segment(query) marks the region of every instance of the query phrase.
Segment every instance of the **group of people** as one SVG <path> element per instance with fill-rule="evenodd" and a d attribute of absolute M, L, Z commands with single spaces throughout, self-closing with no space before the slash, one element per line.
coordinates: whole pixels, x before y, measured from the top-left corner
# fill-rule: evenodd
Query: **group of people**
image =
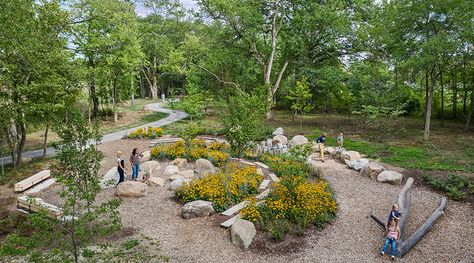
<path fill-rule="evenodd" d="M 388 220 L 385 231 L 385 242 L 381 251 L 381 255 L 385 255 L 389 245 L 391 245 L 391 259 L 393 260 L 395 257 L 397 242 L 400 238 L 400 231 L 398 226 L 398 222 L 400 219 L 400 213 L 398 209 L 398 205 L 394 204 L 388 218 Z M 320 160 L 324 163 L 324 145 L 326 141 L 326 135 L 327 134 L 323 133 L 315 140 L 318 145 L 320 153 Z M 343 147 L 344 140 L 343 133 L 340 133 L 336 140 L 339 148 Z"/>
<path fill-rule="evenodd" d="M 132 181 L 136 181 L 138 180 L 138 176 L 140 165 L 140 161 L 143 156 L 143 154 L 139 153 L 137 148 L 134 148 L 130 156 L 130 164 L 132 171 L 131 179 Z M 119 180 L 117 185 L 124 181 L 125 179 L 125 170 L 128 170 L 125 165 L 125 160 L 121 158 L 123 153 L 121 151 L 117 151 L 117 161 L 116 159 L 117 166 L 117 170 L 119 174 Z M 148 179 L 148 175 L 144 174 L 142 181 L 146 181 Z"/>

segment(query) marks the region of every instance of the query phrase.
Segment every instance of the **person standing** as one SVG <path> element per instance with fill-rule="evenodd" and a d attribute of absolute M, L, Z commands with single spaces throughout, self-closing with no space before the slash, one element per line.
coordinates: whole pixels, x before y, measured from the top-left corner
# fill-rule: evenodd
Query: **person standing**
<path fill-rule="evenodd" d="M 165 103 L 166 99 L 165 94 L 163 93 L 161 94 L 162 102 Z"/>
<path fill-rule="evenodd" d="M 121 158 L 122 154 L 122 152 L 121 151 L 117 151 L 117 161 L 116 159 L 117 165 L 117 170 L 119 174 L 119 180 L 117 184 L 117 185 L 123 182 L 124 182 L 125 172 L 125 163 L 123 159 Z"/>
<path fill-rule="evenodd" d="M 138 177 L 139 168 L 140 160 L 143 156 L 141 153 L 138 153 L 137 148 L 134 148 L 130 157 L 130 161 L 132 169 L 132 181 L 137 181 Z"/>
<path fill-rule="evenodd" d="M 319 137 L 317 138 L 316 143 L 318 144 L 320 152 L 320 158 L 323 163 L 324 161 L 324 145 L 326 138 L 326 134 L 324 133 Z"/>
<path fill-rule="evenodd" d="M 343 133 L 340 133 L 337 138 L 338 147 L 341 148 L 343 147 L 344 138 L 343 137 Z"/>

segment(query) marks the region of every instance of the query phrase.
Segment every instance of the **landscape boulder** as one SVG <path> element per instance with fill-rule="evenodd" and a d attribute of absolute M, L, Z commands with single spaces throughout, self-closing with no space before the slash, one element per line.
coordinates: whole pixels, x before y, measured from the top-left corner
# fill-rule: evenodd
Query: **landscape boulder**
<path fill-rule="evenodd" d="M 148 187 L 146 183 L 133 181 L 127 181 L 119 184 L 116 189 L 116 193 L 115 194 L 120 197 L 142 197 L 146 195 Z"/>
<path fill-rule="evenodd" d="M 308 139 L 305 136 L 301 135 L 297 135 L 295 136 L 290 140 L 289 145 L 292 146 L 303 145 L 308 143 Z"/>
<path fill-rule="evenodd" d="M 348 164 L 351 162 L 354 162 L 361 158 L 359 152 L 355 151 L 345 151 L 341 153 L 340 160 L 343 163 L 347 165 Z"/>
<path fill-rule="evenodd" d="M 280 135 L 284 135 L 284 129 L 282 127 L 278 127 L 272 134 L 275 136 Z"/>
<path fill-rule="evenodd" d="M 176 173 L 178 174 L 174 174 L 169 177 L 168 176 L 168 180 L 172 181 L 177 179 L 184 178 L 180 173 Z"/>
<path fill-rule="evenodd" d="M 119 180 L 119 175 L 117 169 L 117 167 L 112 167 L 112 168 L 108 170 L 104 176 L 102 178 L 99 183 L 102 190 L 103 189 L 113 187 L 115 187 L 117 184 Z"/>
<path fill-rule="evenodd" d="M 178 158 L 174 160 L 170 163 L 173 165 L 174 165 L 179 168 L 183 168 L 187 166 L 187 160 L 184 158 Z"/>
<path fill-rule="evenodd" d="M 150 186 L 164 186 L 165 180 L 163 178 L 157 177 L 150 177 L 147 182 Z"/>
<path fill-rule="evenodd" d="M 185 170 L 178 173 L 178 175 L 180 175 L 185 178 L 193 178 L 195 175 L 195 171 L 193 170 L 187 169 L 189 170 Z"/>
<path fill-rule="evenodd" d="M 143 157 L 141 159 L 142 162 L 145 162 L 151 160 L 151 153 L 150 151 L 146 151 L 142 153 L 143 155 Z"/>
<path fill-rule="evenodd" d="M 189 219 L 199 217 L 206 217 L 214 213 L 215 213 L 215 211 L 212 205 L 212 202 L 200 200 L 196 200 L 196 201 L 189 202 L 185 204 L 182 208 L 182 217 L 185 219 Z"/>
<path fill-rule="evenodd" d="M 247 249 L 251 244 L 256 234 L 256 229 L 253 223 L 249 221 L 241 219 L 237 219 L 234 224 L 233 223 L 230 230 L 231 234 L 231 240 L 233 244 L 238 246 L 244 249 Z"/>
<path fill-rule="evenodd" d="M 188 178 L 180 178 L 173 180 L 170 184 L 170 189 L 171 191 L 175 191 L 181 186 L 186 183 L 191 182 L 192 180 Z"/>
<path fill-rule="evenodd" d="M 158 172 L 158 171 L 161 167 L 159 162 L 157 161 L 148 161 L 141 164 L 140 167 L 144 172 L 150 174 L 150 175 L 154 173 Z"/>
<path fill-rule="evenodd" d="M 324 149 L 324 153 L 327 154 L 332 155 L 335 151 L 336 150 L 332 147 L 325 147 Z"/>
<path fill-rule="evenodd" d="M 362 158 L 355 161 L 346 163 L 351 169 L 358 171 L 362 170 L 370 161 L 368 159 Z"/>
<path fill-rule="evenodd" d="M 170 165 L 166 166 L 166 167 L 164 171 L 164 176 L 168 176 L 168 177 L 179 173 L 179 168 L 177 166 L 173 165 Z"/>
<path fill-rule="evenodd" d="M 379 173 L 377 177 L 377 181 L 379 182 L 393 184 L 401 184 L 402 180 L 402 174 L 395 171 L 384 171 L 380 173 Z"/>
<path fill-rule="evenodd" d="M 208 160 L 200 158 L 197 160 L 196 161 L 196 166 L 195 164 L 196 169 L 201 170 L 210 170 L 214 169 L 214 165 Z"/>
<path fill-rule="evenodd" d="M 361 174 L 364 176 L 370 177 L 370 178 L 375 180 L 380 173 L 386 170 L 385 169 L 382 165 L 381 165 L 375 162 L 370 162 L 361 170 Z"/>
<path fill-rule="evenodd" d="M 280 143 L 283 145 L 289 144 L 288 143 L 288 138 L 283 135 L 277 135 L 273 137 L 272 141 L 272 145 L 273 144 L 273 142 Z M 269 147 L 273 146 L 271 145 Z"/>
<path fill-rule="evenodd" d="M 342 153 L 346 151 L 345 148 L 339 147 L 337 147 L 333 153 L 333 155 L 336 160 L 340 160 Z"/>

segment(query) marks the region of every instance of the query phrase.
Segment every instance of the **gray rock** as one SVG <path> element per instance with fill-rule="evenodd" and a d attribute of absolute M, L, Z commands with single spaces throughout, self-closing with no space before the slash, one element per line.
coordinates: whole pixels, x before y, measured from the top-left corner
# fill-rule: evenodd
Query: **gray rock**
<path fill-rule="evenodd" d="M 100 181 L 100 185 L 101 189 L 104 189 L 116 186 L 119 180 L 119 175 L 117 169 L 117 167 L 112 167 L 114 168 L 109 169 Z"/>
<path fill-rule="evenodd" d="M 168 178 L 168 180 L 173 181 L 177 179 L 184 178 L 184 176 L 182 176 L 179 172 L 178 174 L 174 174 Z"/>
<path fill-rule="evenodd" d="M 161 167 L 159 162 L 157 161 L 148 161 L 141 164 L 140 167 L 145 173 L 152 174 L 157 172 Z"/>
<path fill-rule="evenodd" d="M 342 153 L 346 151 L 345 148 L 338 148 L 340 147 L 336 148 L 333 154 L 333 155 L 336 160 L 340 160 Z"/>
<path fill-rule="evenodd" d="M 275 136 L 280 135 L 284 135 L 284 129 L 282 127 L 278 127 L 272 134 Z"/>
<path fill-rule="evenodd" d="M 143 157 L 141 159 L 142 162 L 145 162 L 151 160 L 151 155 L 150 151 L 146 151 L 142 153 L 143 155 Z"/>
<path fill-rule="evenodd" d="M 302 135 L 298 135 L 294 136 L 290 141 L 289 144 L 290 146 L 303 145 L 308 143 L 308 139 Z"/>
<path fill-rule="evenodd" d="M 356 160 L 357 161 L 347 163 L 347 164 L 350 168 L 355 170 L 358 171 L 362 170 L 370 161 L 368 159 L 363 158 Z"/>
<path fill-rule="evenodd" d="M 385 169 L 382 165 L 381 165 L 375 162 L 370 162 L 361 170 L 361 174 L 364 176 L 370 177 L 370 178 L 375 180 L 380 173 L 386 170 Z"/>
<path fill-rule="evenodd" d="M 342 152 L 340 157 L 340 161 L 346 164 L 351 163 L 349 162 L 354 162 L 361 158 L 359 153 L 356 151 L 345 151 L 343 152 Z"/>
<path fill-rule="evenodd" d="M 395 171 L 384 171 L 379 174 L 378 173 L 377 180 L 379 182 L 393 184 L 401 184 L 403 175 Z"/>
<path fill-rule="evenodd" d="M 165 182 L 166 181 L 162 178 L 158 177 L 150 177 L 147 182 L 150 186 L 163 186 Z"/>
<path fill-rule="evenodd" d="M 199 217 L 205 217 L 215 213 L 215 211 L 212 205 L 212 202 L 200 200 L 196 200 L 198 201 L 193 201 L 185 204 L 182 208 L 182 217 L 185 219 L 189 219 Z"/>
<path fill-rule="evenodd" d="M 170 184 L 170 189 L 171 191 L 175 191 L 181 186 L 186 183 L 188 183 L 192 181 L 191 179 L 187 178 L 180 178 L 173 180 Z"/>
<path fill-rule="evenodd" d="M 247 249 L 251 244 L 256 234 L 256 230 L 254 225 L 252 222 L 245 220 L 241 219 L 237 219 L 233 225 L 232 225 L 230 230 L 231 234 L 231 239 L 233 244 L 245 249 Z"/>
<path fill-rule="evenodd" d="M 273 141 L 277 141 L 275 142 L 280 143 L 283 145 L 284 145 L 288 144 L 288 140 L 287 137 L 286 137 L 282 135 L 278 135 L 274 136 L 272 140 L 272 144 L 268 145 L 269 147 L 273 146 Z"/>
<path fill-rule="evenodd" d="M 119 184 L 116 189 L 116 193 L 115 194 L 120 197 L 142 197 L 146 195 L 148 187 L 149 186 L 145 183 L 133 181 L 127 181 Z"/>
<path fill-rule="evenodd" d="M 332 155 L 335 151 L 336 150 L 332 147 L 325 147 L 324 149 L 324 153 L 327 154 Z"/>
<path fill-rule="evenodd" d="M 178 173 L 180 175 L 185 178 L 193 178 L 196 174 L 197 173 L 193 170 L 187 169 L 189 170 L 185 170 Z"/>
<path fill-rule="evenodd" d="M 200 158 L 201 159 L 196 160 L 196 169 L 201 170 L 209 170 L 214 169 L 214 165 L 208 160 Z"/>
<path fill-rule="evenodd" d="M 168 177 L 179 173 L 179 168 L 177 166 L 173 165 L 169 165 L 165 168 L 164 172 L 164 176 L 168 176 Z"/>
<path fill-rule="evenodd" d="M 183 168 L 187 166 L 187 160 L 183 158 L 178 158 L 174 160 L 170 163 L 173 165 L 174 165 L 179 168 Z"/>

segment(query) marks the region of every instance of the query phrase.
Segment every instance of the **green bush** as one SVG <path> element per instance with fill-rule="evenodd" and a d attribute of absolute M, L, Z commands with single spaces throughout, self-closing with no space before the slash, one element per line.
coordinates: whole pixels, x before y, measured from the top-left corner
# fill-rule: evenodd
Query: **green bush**
<path fill-rule="evenodd" d="M 462 175 L 456 174 L 449 174 L 447 178 L 443 179 L 440 177 L 435 176 L 431 176 L 427 174 L 423 175 L 423 179 L 427 184 L 435 189 L 441 190 L 446 192 L 447 197 L 453 200 L 462 200 L 466 194 L 474 194 L 473 190 L 474 186 L 474 180 Z"/>

